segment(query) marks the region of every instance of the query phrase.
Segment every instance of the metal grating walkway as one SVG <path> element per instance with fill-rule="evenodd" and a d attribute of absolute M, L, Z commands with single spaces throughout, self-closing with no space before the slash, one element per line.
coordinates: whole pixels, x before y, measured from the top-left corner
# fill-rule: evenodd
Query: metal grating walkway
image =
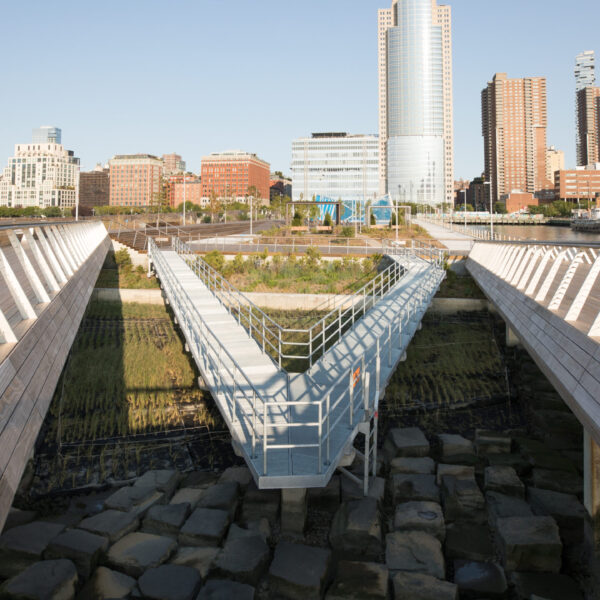
<path fill-rule="evenodd" d="M 379 400 L 396 365 L 402 358 L 444 275 L 439 260 L 422 258 L 406 250 L 390 257 L 401 275 L 361 317 L 356 319 L 340 338 L 302 374 L 287 373 L 266 353 L 242 322 L 189 265 L 200 258 L 150 245 L 150 258 L 193 356 L 230 430 L 236 449 L 246 460 L 260 488 L 315 487 L 326 485 L 343 455 L 365 423 L 369 424 L 376 413 Z M 364 296 L 357 296 L 356 305 L 364 303 Z"/>

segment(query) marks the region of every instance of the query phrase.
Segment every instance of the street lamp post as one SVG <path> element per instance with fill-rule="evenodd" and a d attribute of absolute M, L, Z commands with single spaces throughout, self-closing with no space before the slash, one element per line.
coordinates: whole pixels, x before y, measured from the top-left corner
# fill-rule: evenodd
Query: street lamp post
<path fill-rule="evenodd" d="M 183 178 L 183 226 L 187 225 L 186 224 L 186 176 L 184 171 Z"/>
<path fill-rule="evenodd" d="M 491 182 L 487 180 L 484 184 L 484 185 L 488 185 L 491 187 L 489 188 L 490 194 L 490 240 L 492 240 L 492 242 L 494 238 L 493 227 L 493 206 L 492 191 Z"/>
<path fill-rule="evenodd" d="M 466 198 L 467 194 L 466 193 L 466 189 L 464 189 L 460 191 L 462 191 L 464 198 L 464 229 L 466 233 L 467 227 L 467 205 Z"/>

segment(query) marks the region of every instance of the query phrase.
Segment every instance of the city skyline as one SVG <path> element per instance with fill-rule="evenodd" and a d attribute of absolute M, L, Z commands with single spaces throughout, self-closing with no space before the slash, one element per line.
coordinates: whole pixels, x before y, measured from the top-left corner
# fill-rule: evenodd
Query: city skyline
<path fill-rule="evenodd" d="M 250 7 L 240 2 L 231 19 L 231 9 L 211 2 L 180 2 L 171 12 L 140 11 L 137 1 L 124 6 L 109 1 L 101 6 L 83 6 L 71 11 L 65 2 L 50 6 L 30 1 L 31 11 L 8 4 L 4 18 L 14 24 L 0 42 L 6 55 L 17 46 L 31 69 L 25 80 L 15 63 L 10 63 L 4 77 L 5 88 L 13 91 L 0 99 L 3 117 L 0 122 L 0 161 L 4 164 L 15 144 L 29 141 L 32 128 L 48 122 L 63 129 L 64 143 L 81 157 L 83 170 L 91 170 L 97 162 L 106 163 L 113 155 L 143 152 L 159 155 L 176 151 L 194 172 L 199 172 L 201 156 L 207 153 L 241 147 L 270 161 L 272 169 L 290 173 L 291 140 L 318 131 L 336 130 L 368 134 L 377 132 L 377 65 L 376 16 L 381 0 L 318 3 L 309 1 L 300 6 L 264 1 Z M 505 2 L 500 6 L 468 0 L 449 0 L 453 13 L 455 145 L 455 179 L 475 177 L 483 170 L 483 150 L 479 122 L 479 92 L 495 72 L 510 72 L 513 77 L 546 76 L 548 83 L 548 144 L 565 151 L 565 167 L 575 166 L 574 80 L 573 71 L 575 56 L 585 50 L 598 50 L 593 31 L 600 9 L 596 2 L 584 0 L 580 8 L 587 16 L 571 29 L 564 29 L 560 11 L 548 10 L 548 2 Z M 61 45 L 48 45 L 40 32 L 58 26 L 71 32 L 76 50 L 65 62 Z M 234 82 L 224 76 L 224 69 L 239 65 L 241 57 L 255 68 L 237 70 Z M 549 32 L 561 26 L 560 43 L 543 42 Z M 159 56 L 150 51 L 158 41 L 171 51 Z M 228 29 L 211 27 L 227 17 Z M 329 26 L 335 14 L 339 27 L 333 32 Z M 31 43 L 23 45 L 18 42 L 26 32 Z M 320 44 L 301 44 L 308 39 L 318 39 Z M 117 7 L 120 19 L 113 19 Z"/>

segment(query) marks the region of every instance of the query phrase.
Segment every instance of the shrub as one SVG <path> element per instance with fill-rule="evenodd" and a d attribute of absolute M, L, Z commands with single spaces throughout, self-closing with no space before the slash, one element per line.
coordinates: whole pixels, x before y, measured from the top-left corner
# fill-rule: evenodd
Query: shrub
<path fill-rule="evenodd" d="M 353 238 L 355 234 L 354 228 L 350 226 L 343 226 L 341 230 L 341 235 L 342 237 Z"/>
<path fill-rule="evenodd" d="M 122 248 L 124 249 L 119 250 L 114 253 L 115 263 L 119 266 L 131 266 L 131 260 L 128 249 Z"/>
<path fill-rule="evenodd" d="M 225 260 L 223 254 L 217 250 L 213 250 L 205 255 L 204 260 L 213 268 L 218 271 L 221 271 L 223 268 Z"/>

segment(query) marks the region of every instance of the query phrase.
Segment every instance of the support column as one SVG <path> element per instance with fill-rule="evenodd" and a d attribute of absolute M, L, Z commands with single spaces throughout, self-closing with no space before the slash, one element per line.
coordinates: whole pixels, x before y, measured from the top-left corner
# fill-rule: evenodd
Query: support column
<path fill-rule="evenodd" d="M 593 534 L 592 538 L 596 551 L 600 551 L 600 448 L 584 428 L 584 501 L 585 507 L 591 519 Z"/>
<path fill-rule="evenodd" d="M 287 489 L 285 488 L 281 490 L 281 527 L 283 533 L 302 536 L 305 528 L 307 508 L 307 492 L 306 488 L 301 488 Z"/>
<path fill-rule="evenodd" d="M 520 340 L 519 339 L 515 333 L 510 327 L 507 322 L 506 327 L 506 346 L 509 347 L 514 347 L 520 344 Z"/>

